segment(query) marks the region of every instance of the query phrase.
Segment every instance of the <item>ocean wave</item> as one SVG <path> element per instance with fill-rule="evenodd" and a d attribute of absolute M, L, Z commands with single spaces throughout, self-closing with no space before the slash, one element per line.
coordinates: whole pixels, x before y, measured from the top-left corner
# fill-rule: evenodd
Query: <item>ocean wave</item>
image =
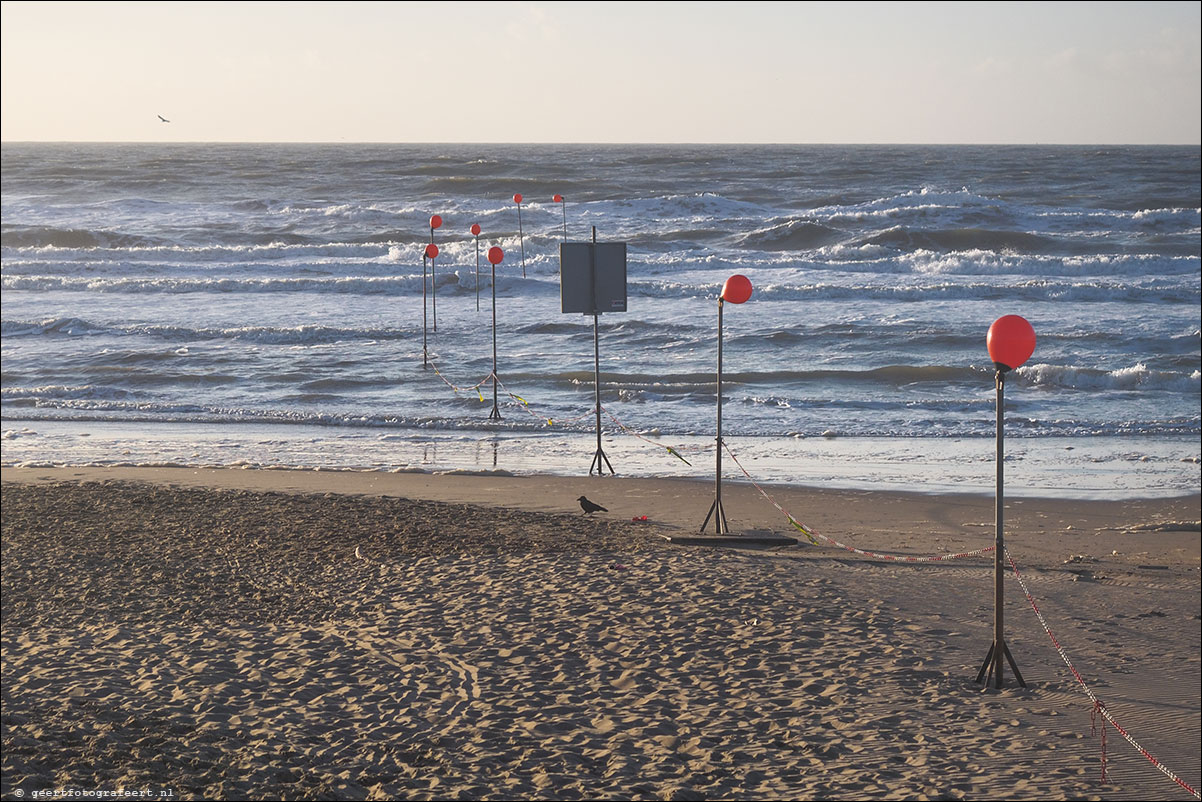
<path fill-rule="evenodd" d="M 107 386 L 85 385 L 79 386 L 57 385 L 48 385 L 37 387 L 11 387 L 0 390 L 0 396 L 6 405 L 27 402 L 31 404 L 60 401 L 119 401 L 124 402 L 136 399 L 136 394 L 126 389 Z"/>
<path fill-rule="evenodd" d="M 1195 370 L 1191 373 L 1152 370 L 1142 363 L 1109 371 L 1105 370 L 1046 364 L 1041 363 L 1020 367 L 1017 372 L 1020 379 L 1028 385 L 1083 390 L 1150 390 L 1191 393 L 1196 394 L 1202 389 L 1202 372 Z"/>
<path fill-rule="evenodd" d="M 1129 277 L 1136 280 L 1149 276 L 1197 276 L 1200 261 L 1197 257 L 1148 254 L 1053 256 L 1017 255 L 985 250 L 974 250 L 951 253 L 942 253 L 920 249 L 909 254 L 898 263 L 918 274 L 959 275 L 1004 275 L 1037 276 L 1043 278 L 1098 277 Z"/>
<path fill-rule="evenodd" d="M 421 295 L 423 279 L 420 274 L 400 276 L 344 276 L 297 278 L 112 278 L 44 276 L 3 276 L 2 287 L 6 290 L 85 292 L 146 294 L 152 293 L 175 294 L 206 293 L 304 293 L 370 295 Z M 524 294 L 560 292 L 557 281 L 499 275 L 496 280 L 499 293 L 511 293 L 519 290 Z M 465 295 L 475 292 L 474 278 L 457 270 L 444 269 L 435 273 L 437 287 Z"/>
<path fill-rule="evenodd" d="M 769 370 L 725 370 L 722 377 L 725 385 L 760 385 L 779 386 L 821 383 L 859 383 L 894 386 L 905 386 L 926 383 L 968 382 L 979 383 L 994 370 L 983 366 L 953 366 L 889 365 L 880 367 L 857 369 Z M 715 380 L 714 372 L 693 372 L 619 373 L 602 370 L 603 384 L 626 389 L 647 389 L 659 392 L 687 393 L 702 390 L 712 392 Z M 595 377 L 591 371 L 567 371 L 540 373 L 517 370 L 508 375 L 516 382 L 537 382 L 567 385 L 592 385 Z"/>
<path fill-rule="evenodd" d="M 196 343 L 215 340 L 229 340 L 255 343 L 289 345 L 308 345 L 355 341 L 396 340 L 408 336 L 399 329 L 382 327 L 341 327 L 306 325 L 290 327 L 242 326 L 219 328 L 198 328 L 141 324 L 119 325 L 104 325 L 77 318 L 50 318 L 38 321 L 5 320 L 2 324 L 3 337 L 50 336 L 60 335 L 69 337 L 104 335 L 138 337 L 146 337 L 172 342 Z"/>
<path fill-rule="evenodd" d="M 498 431 L 528 432 L 541 431 L 547 427 L 547 421 L 519 413 L 520 403 L 502 397 L 502 406 L 507 414 L 499 421 L 489 421 L 485 415 L 476 418 L 427 415 L 336 413 L 294 409 L 257 409 L 175 403 L 106 401 L 101 399 L 65 399 L 55 404 L 43 403 L 36 408 L 9 412 L 9 418 L 23 421 L 58 420 L 135 423 L 153 425 L 157 423 L 186 423 L 230 425 L 249 424 L 306 425 L 327 427 L 394 430 L 475 431 L 493 432 Z M 560 431 L 585 431 L 589 427 L 566 428 L 560 423 Z M 452 399 L 451 405 L 470 405 L 468 400 Z M 472 402 L 473 409 L 479 410 L 481 404 Z"/>
<path fill-rule="evenodd" d="M 781 251 L 794 250 L 798 251 L 814 249 L 840 241 L 848 237 L 845 232 L 808 220 L 791 219 L 738 236 L 736 242 L 739 247 L 762 250 Z"/>
<path fill-rule="evenodd" d="M 964 300 L 1003 300 L 1016 303 L 1060 300 L 1078 302 L 1132 302 L 1163 305 L 1198 304 L 1202 295 L 1202 288 L 1173 281 L 1151 280 L 1142 285 L 1122 282 L 1076 282 L 1028 280 L 1013 282 L 939 282 L 916 285 L 808 283 L 804 284 L 769 283 L 755 287 L 755 299 L 763 301 L 860 301 L 910 302 Z M 682 297 L 687 298 L 712 297 L 717 286 L 699 286 L 670 281 L 633 281 L 628 285 L 631 293 L 654 298 Z"/>
<path fill-rule="evenodd" d="M 1044 235 L 1027 232 L 970 228 L 916 230 L 912 228 L 895 227 L 886 231 L 875 233 L 854 244 L 879 245 L 909 251 L 954 251 L 1045 254 L 1064 250 L 1067 246 L 1064 241 L 1058 241 Z"/>
<path fill-rule="evenodd" d="M 473 433 L 494 438 L 499 433 L 592 432 L 591 415 L 580 421 L 554 419 L 550 421 L 527 414 L 518 402 L 502 397 L 503 419 L 490 421 L 485 413 L 466 416 L 339 413 L 312 409 L 255 409 L 181 404 L 78 401 L 14 409 L 5 401 L 6 418 L 14 422 L 65 421 L 88 423 L 132 423 L 145 428 L 148 436 L 153 436 L 155 426 L 163 424 L 318 426 L 325 428 L 382 432 L 381 438 L 452 432 Z M 878 403 L 854 404 L 825 399 L 802 399 L 795 403 L 776 396 L 731 399 L 748 407 L 768 407 L 763 416 L 731 419 L 728 436 L 779 438 L 831 436 L 910 439 L 987 438 L 995 435 L 990 401 L 938 404 L 929 407 Z M 1109 421 L 1071 418 L 1036 418 L 1013 414 L 1007 417 L 1007 436 L 1018 439 L 1040 437 L 1153 436 L 1196 437 L 1200 429 L 1199 416 L 1129 419 Z M 712 435 L 707 426 L 690 426 L 687 421 L 666 418 L 653 412 L 668 402 L 640 404 L 637 399 L 623 399 L 617 411 L 625 431 L 661 437 Z M 35 428 L 5 429 L 4 440 L 37 436 Z M 452 407 L 470 407 L 476 414 L 490 405 L 456 399 Z M 835 410 L 844 413 L 832 420 Z M 647 420 L 648 410 L 656 417 Z"/>
<path fill-rule="evenodd" d="M 151 237 L 100 230 L 80 229 L 68 229 L 45 226 L 18 226 L 5 224 L 0 232 L 0 245 L 7 248 L 37 248 L 84 249 L 124 249 L 162 246 L 164 242 L 163 238 Z"/>

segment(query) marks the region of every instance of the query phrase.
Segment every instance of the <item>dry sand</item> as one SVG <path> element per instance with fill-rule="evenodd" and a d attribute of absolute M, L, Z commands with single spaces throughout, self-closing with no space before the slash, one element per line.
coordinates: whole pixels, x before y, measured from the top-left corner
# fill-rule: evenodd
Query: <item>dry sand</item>
<path fill-rule="evenodd" d="M 662 535 L 696 531 L 713 497 L 710 485 L 664 480 L 168 469 L 3 469 L 3 798 L 56 789 L 169 791 L 175 798 L 920 799 L 1187 799 L 1191 797 L 1108 727 L 1106 783 L 1101 782 L 1101 741 L 1091 735 L 1091 704 L 1045 634 L 1012 574 L 1007 577 L 1006 638 L 1029 687 L 984 689 L 974 681 L 992 635 L 992 556 L 917 565 L 866 558 L 828 545 L 752 548 L 672 545 Z M 1051 628 L 1084 678 L 1138 743 L 1196 789 L 1201 778 L 1199 497 L 1096 503 L 1014 499 L 1007 511 L 1007 543 Z M 992 544 L 993 499 L 772 488 L 780 505 L 822 533 L 860 548 L 921 556 L 978 549 Z M 732 527 L 751 533 L 797 533 L 751 486 L 728 482 L 723 493 Z M 574 502 L 583 493 L 611 510 L 590 520 Z"/>

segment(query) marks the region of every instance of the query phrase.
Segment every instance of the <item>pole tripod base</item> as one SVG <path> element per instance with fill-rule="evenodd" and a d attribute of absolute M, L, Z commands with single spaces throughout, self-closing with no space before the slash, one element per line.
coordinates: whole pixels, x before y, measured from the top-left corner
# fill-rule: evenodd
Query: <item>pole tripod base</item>
<path fill-rule="evenodd" d="M 720 498 L 716 498 L 699 530 L 703 534 L 712 516 L 715 523 L 715 533 L 719 535 L 731 534 L 722 503 Z"/>
<path fill-rule="evenodd" d="M 490 420 L 496 420 L 498 421 L 502 419 L 502 415 L 500 413 L 498 408 L 494 407 L 488 418 Z"/>
<path fill-rule="evenodd" d="M 1002 656 L 1008 662 L 1016 680 L 1021 687 L 1027 687 L 1025 682 L 1005 642 L 1000 642 L 1000 654 L 997 641 L 992 644 L 978 674 L 976 681 L 988 686 L 991 681 L 996 689 L 1002 688 L 1004 683 Z"/>
<path fill-rule="evenodd" d="M 602 463 L 604 463 L 604 467 L 608 469 L 611 476 L 616 474 L 603 450 L 599 447 L 594 455 L 592 464 L 590 465 L 589 475 L 593 475 L 595 470 L 597 476 L 605 475 Z"/>

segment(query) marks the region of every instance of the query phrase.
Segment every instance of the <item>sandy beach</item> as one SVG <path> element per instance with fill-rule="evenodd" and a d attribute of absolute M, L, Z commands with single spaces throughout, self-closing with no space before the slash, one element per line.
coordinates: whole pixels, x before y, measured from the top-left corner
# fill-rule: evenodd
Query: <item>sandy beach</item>
<path fill-rule="evenodd" d="M 832 545 L 678 545 L 665 538 L 696 533 L 714 495 L 710 484 L 672 480 L 256 470 L 4 468 L 3 482 L 3 798 L 66 789 L 87 796 L 135 788 L 162 798 L 341 799 L 1188 799 L 1192 797 L 1110 726 L 1093 734 L 1093 704 L 1066 665 L 1011 572 L 1006 579 L 1006 638 L 1028 686 L 985 689 L 974 680 L 993 636 L 992 555 L 917 564 L 869 557 Z M 1202 771 L 1199 496 L 1113 503 L 1018 498 L 1007 506 L 1007 545 L 1042 615 L 1080 675 L 1135 742 L 1196 790 Z M 921 557 L 975 551 L 993 544 L 993 498 L 769 487 L 776 504 L 830 539 L 868 551 Z M 730 482 L 723 494 L 732 528 L 748 535 L 799 534 L 751 485 Z M 575 500 L 583 493 L 609 510 L 586 518 Z"/>

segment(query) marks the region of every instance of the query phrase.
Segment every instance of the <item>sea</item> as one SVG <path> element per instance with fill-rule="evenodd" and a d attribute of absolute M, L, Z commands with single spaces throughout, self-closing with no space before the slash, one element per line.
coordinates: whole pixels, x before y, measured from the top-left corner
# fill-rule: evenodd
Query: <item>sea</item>
<path fill-rule="evenodd" d="M 997 317 L 1020 314 L 1036 330 L 1036 351 L 1004 384 L 1004 479 L 1007 495 L 1089 498 L 1172 497 L 1200 492 L 1202 176 L 1199 147 L 327 144 L 119 144 L 5 143 L 2 147 L 2 465 L 199 466 L 586 476 L 600 464 L 605 475 L 716 479 L 719 293 L 732 274 L 751 280 L 750 300 L 722 305 L 722 474 L 724 481 L 940 493 L 993 494 L 997 476 L 997 390 L 985 336 Z M 626 310 L 593 315 L 562 312 L 560 247 L 563 242 L 626 243 Z"/>

